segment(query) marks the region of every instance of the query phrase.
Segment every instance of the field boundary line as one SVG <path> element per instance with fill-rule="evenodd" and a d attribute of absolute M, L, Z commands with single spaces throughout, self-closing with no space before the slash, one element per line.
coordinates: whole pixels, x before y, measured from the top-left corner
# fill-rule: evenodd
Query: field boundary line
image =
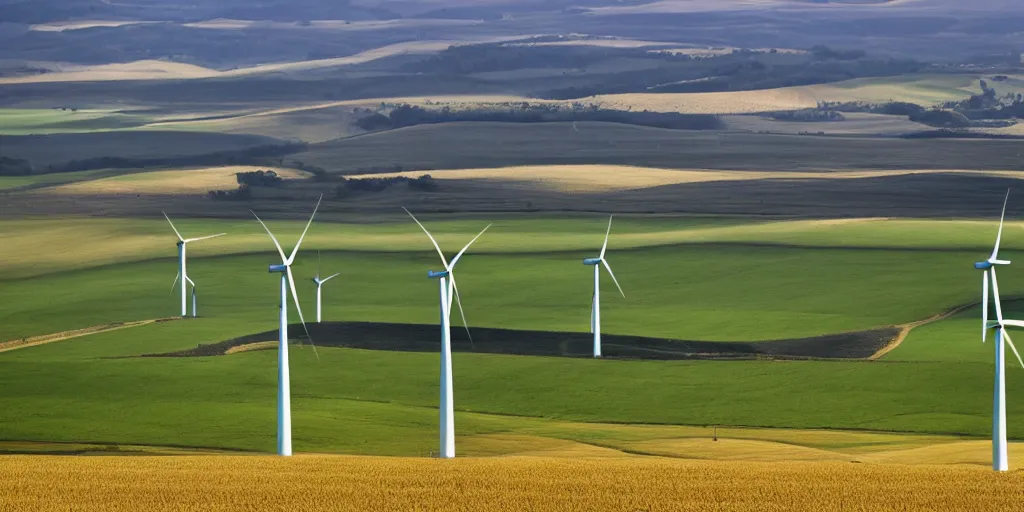
<path fill-rule="evenodd" d="M 894 326 L 900 329 L 900 333 L 889 343 L 870 356 L 867 360 L 872 361 L 877 360 L 898 348 L 913 329 L 927 324 L 946 319 L 973 307 L 979 304 L 978 301 L 954 307 L 945 311 L 922 320 Z"/>
<path fill-rule="evenodd" d="M 136 321 L 108 323 L 79 329 L 28 337 L 0 342 L 0 353 L 66 340 L 89 335 L 103 333 L 133 327 L 174 320 L 178 317 L 169 317 L 165 318 Z"/>

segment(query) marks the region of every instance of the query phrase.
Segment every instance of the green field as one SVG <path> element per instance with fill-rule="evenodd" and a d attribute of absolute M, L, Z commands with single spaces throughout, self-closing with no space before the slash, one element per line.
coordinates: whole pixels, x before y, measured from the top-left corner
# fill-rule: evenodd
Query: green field
<path fill-rule="evenodd" d="M 969 264 L 983 256 L 994 226 L 965 221 L 747 222 L 736 220 L 626 217 L 615 222 L 608 256 L 628 296 L 622 300 L 607 277 L 602 288 L 602 329 L 608 333 L 718 341 L 745 341 L 812 336 L 908 323 L 978 299 L 978 277 Z M 920 327 L 881 362 L 833 361 L 618 361 L 456 353 L 455 371 L 459 437 L 506 432 L 600 443 L 575 426 L 556 427 L 553 422 L 603 422 L 859 429 L 986 436 L 990 422 L 991 345 L 978 344 L 975 309 L 960 317 Z M 277 354 L 267 351 L 201 358 L 147 358 L 125 357 L 178 350 L 276 328 L 277 280 L 265 270 L 276 256 L 257 222 L 183 219 L 177 225 L 188 236 L 227 230 L 231 235 L 190 248 L 190 276 L 198 283 L 201 319 L 150 324 L 0 353 L 0 404 L 5 412 L 0 439 L 196 446 L 269 451 L 273 445 Z M 173 236 L 161 219 L 4 220 L 0 236 L 8 250 L 0 262 L 1 341 L 115 322 L 175 316 L 178 305 L 169 288 L 175 272 Z M 320 347 L 318 361 L 308 347 L 295 346 L 292 359 L 296 450 L 423 456 L 436 444 L 437 355 Z M 579 261 L 598 249 L 605 220 L 600 217 L 559 218 L 501 217 L 459 266 L 459 282 L 471 326 L 586 332 L 589 319 L 590 273 Z M 316 250 L 322 250 L 322 271 L 343 274 L 325 287 L 324 319 L 433 324 L 436 320 L 436 285 L 424 275 L 437 264 L 428 242 L 413 223 L 396 215 L 368 224 L 315 223 L 295 267 L 306 320 L 312 320 Z M 452 253 L 488 220 L 438 220 L 427 215 L 425 222 Z M 300 222 L 267 220 L 287 247 L 301 229 Z M 1014 223 L 1007 229 L 1005 257 L 1011 259 L 1023 248 Z M 1004 296 L 1016 295 L 1024 284 L 1009 268 L 1001 282 Z M 1024 414 L 1024 401 L 1011 391 L 1008 404 L 1011 418 Z M 1024 386 L 1024 371 L 1009 371 L 1008 389 Z M 1024 438 L 1022 423 L 1010 421 L 1010 435 Z M 494 447 L 469 443 L 471 453 L 486 453 Z"/>
<path fill-rule="evenodd" d="M 82 133 L 98 131 L 106 131 L 131 128 L 141 126 L 150 121 L 144 116 L 110 110 L 93 109 L 76 111 L 51 109 L 20 109 L 0 108 L 0 135 L 21 135 L 67 133 Z"/>

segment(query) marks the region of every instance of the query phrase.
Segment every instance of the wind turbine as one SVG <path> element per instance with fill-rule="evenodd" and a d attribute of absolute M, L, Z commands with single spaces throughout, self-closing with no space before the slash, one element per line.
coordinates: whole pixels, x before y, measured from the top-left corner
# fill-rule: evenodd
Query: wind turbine
<path fill-rule="evenodd" d="M 269 264 L 269 273 L 281 273 L 280 287 L 279 344 L 278 375 L 278 418 L 277 453 L 282 456 L 292 456 L 289 358 L 288 354 L 288 316 L 287 312 L 289 289 L 306 335 L 309 337 L 299 301 L 291 268 L 303 239 L 311 224 L 322 199 L 322 194 L 308 223 L 290 255 L 286 257 L 280 243 L 266 225 L 255 213 L 250 210 L 267 232 L 274 244 L 281 258 L 282 264 Z"/>
<path fill-rule="evenodd" d="M 319 324 L 321 321 L 322 287 L 324 283 L 337 276 L 341 273 L 336 273 L 326 278 L 320 279 L 320 254 L 318 250 L 318 263 L 316 276 L 312 280 L 317 288 L 316 294 L 317 314 L 316 320 Z"/>
<path fill-rule="evenodd" d="M 428 271 L 428 278 L 439 278 L 440 306 L 441 347 L 439 423 L 440 427 L 440 444 L 439 457 L 444 458 L 455 458 L 454 417 L 453 380 L 451 355 L 450 328 L 451 299 L 453 294 L 459 304 L 459 308 L 465 328 L 469 331 L 455 279 L 454 268 L 467 249 L 492 225 L 486 227 L 458 252 L 452 260 L 448 262 L 435 239 L 410 211 L 403 208 L 425 233 L 431 241 L 441 259 L 444 271 Z"/>
<path fill-rule="evenodd" d="M 1002 231 L 1009 191 L 1004 201 L 1002 214 L 993 251 L 987 260 L 975 263 L 975 268 L 983 271 L 983 295 L 982 299 L 983 341 L 985 343 L 988 329 L 995 330 L 995 378 L 994 383 L 992 444 L 993 454 L 993 469 L 997 471 L 1008 471 L 1008 458 L 1006 422 L 1005 372 L 1005 349 L 1003 345 L 1004 340 L 1010 347 L 1023 368 L 1024 361 L 1015 347 L 1007 331 L 1007 327 L 1024 327 L 1024 321 L 1003 319 L 996 272 L 996 265 L 1009 265 L 1010 261 L 998 259 Z M 996 321 L 988 321 L 989 283 L 990 278 L 996 314 Z"/>
<path fill-rule="evenodd" d="M 225 235 L 225 233 L 221 233 L 197 238 L 185 239 L 176 228 L 165 212 L 162 212 L 174 231 L 178 238 L 177 246 L 178 250 L 179 269 L 172 287 L 172 291 L 180 278 L 182 284 L 181 289 L 181 317 L 187 317 L 187 296 L 188 296 L 186 283 L 192 284 L 194 292 L 195 283 L 188 277 L 187 270 L 187 244 L 194 242 L 213 238 Z M 193 299 L 193 317 L 195 317 L 195 302 Z"/>
<path fill-rule="evenodd" d="M 586 265 L 594 265 L 594 290 L 592 303 L 591 331 L 593 334 L 593 357 L 598 358 L 602 356 L 601 347 L 600 304 L 600 266 L 603 265 L 613 280 L 623 298 L 625 298 L 624 293 L 615 276 L 608 262 L 605 258 L 613 215 L 610 216 L 605 239 L 599 257 L 595 258 L 587 258 L 582 262 Z"/>

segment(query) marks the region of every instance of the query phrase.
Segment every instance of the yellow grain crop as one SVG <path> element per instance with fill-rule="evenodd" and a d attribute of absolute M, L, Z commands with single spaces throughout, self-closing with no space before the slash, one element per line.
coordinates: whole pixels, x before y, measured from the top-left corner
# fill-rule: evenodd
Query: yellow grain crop
<path fill-rule="evenodd" d="M 285 179 L 294 179 L 306 177 L 308 173 L 292 169 L 261 166 L 223 166 L 198 169 L 157 171 L 127 174 L 112 177 L 74 183 L 50 188 L 49 192 L 65 194 L 205 194 L 210 190 L 233 189 L 238 187 L 236 173 L 260 170 L 273 170 Z"/>
<path fill-rule="evenodd" d="M 334 456 L 300 456 L 289 459 L 258 456 L 104 457 L 0 456 L 0 510 L 120 512 L 125 511 L 287 510 L 296 512 L 319 510 L 435 510 L 696 511 L 888 511 L 955 510 L 961 512 L 1019 510 L 1024 496 L 1024 475 L 1018 472 L 1000 474 L 978 467 L 872 465 L 837 462 L 706 462 L 640 457 L 614 459 L 517 457 L 471 458 L 451 460 Z"/>

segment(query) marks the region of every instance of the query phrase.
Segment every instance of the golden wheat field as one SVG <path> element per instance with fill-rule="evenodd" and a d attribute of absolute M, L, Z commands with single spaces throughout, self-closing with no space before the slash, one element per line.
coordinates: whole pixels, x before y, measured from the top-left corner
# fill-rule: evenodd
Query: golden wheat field
<path fill-rule="evenodd" d="M 135 173 L 57 186 L 47 190 L 53 193 L 68 194 L 206 194 L 209 190 L 235 189 L 238 185 L 235 173 L 262 170 L 273 170 L 284 179 L 294 179 L 308 176 L 307 172 L 291 169 L 260 166 L 222 166 L 217 167 L 182 170 L 171 170 Z"/>
<path fill-rule="evenodd" d="M 975 467 L 868 465 L 837 462 L 702 462 L 647 457 L 558 459 L 537 457 L 472 458 L 449 460 L 340 456 L 299 456 L 289 459 L 259 456 L 157 456 L 116 457 L 0 456 L 0 511 L 52 511 L 85 510 L 97 512 L 148 511 L 265 510 L 311 511 L 316 510 L 427 510 L 692 511 L 899 511 L 954 510 L 961 512 L 1019 510 L 1024 496 L 1024 476 L 1019 472 L 1001 474 Z"/>
<path fill-rule="evenodd" d="M 781 179 L 853 179 L 887 177 L 920 174 L 962 174 L 992 176 L 1016 179 L 1020 176 L 1010 171 L 973 171 L 952 169 L 942 170 L 868 170 L 823 172 L 777 171 L 754 172 L 750 171 L 688 169 L 671 169 L 618 165 L 585 164 L 581 165 L 541 165 L 428 171 L 405 171 L 398 173 L 381 173 L 360 175 L 359 178 L 381 178 L 401 176 L 414 178 L 427 174 L 439 180 L 481 180 L 501 182 L 504 186 L 520 184 L 528 187 L 574 193 L 597 193 L 641 189 L 675 184 L 729 181 Z"/>

